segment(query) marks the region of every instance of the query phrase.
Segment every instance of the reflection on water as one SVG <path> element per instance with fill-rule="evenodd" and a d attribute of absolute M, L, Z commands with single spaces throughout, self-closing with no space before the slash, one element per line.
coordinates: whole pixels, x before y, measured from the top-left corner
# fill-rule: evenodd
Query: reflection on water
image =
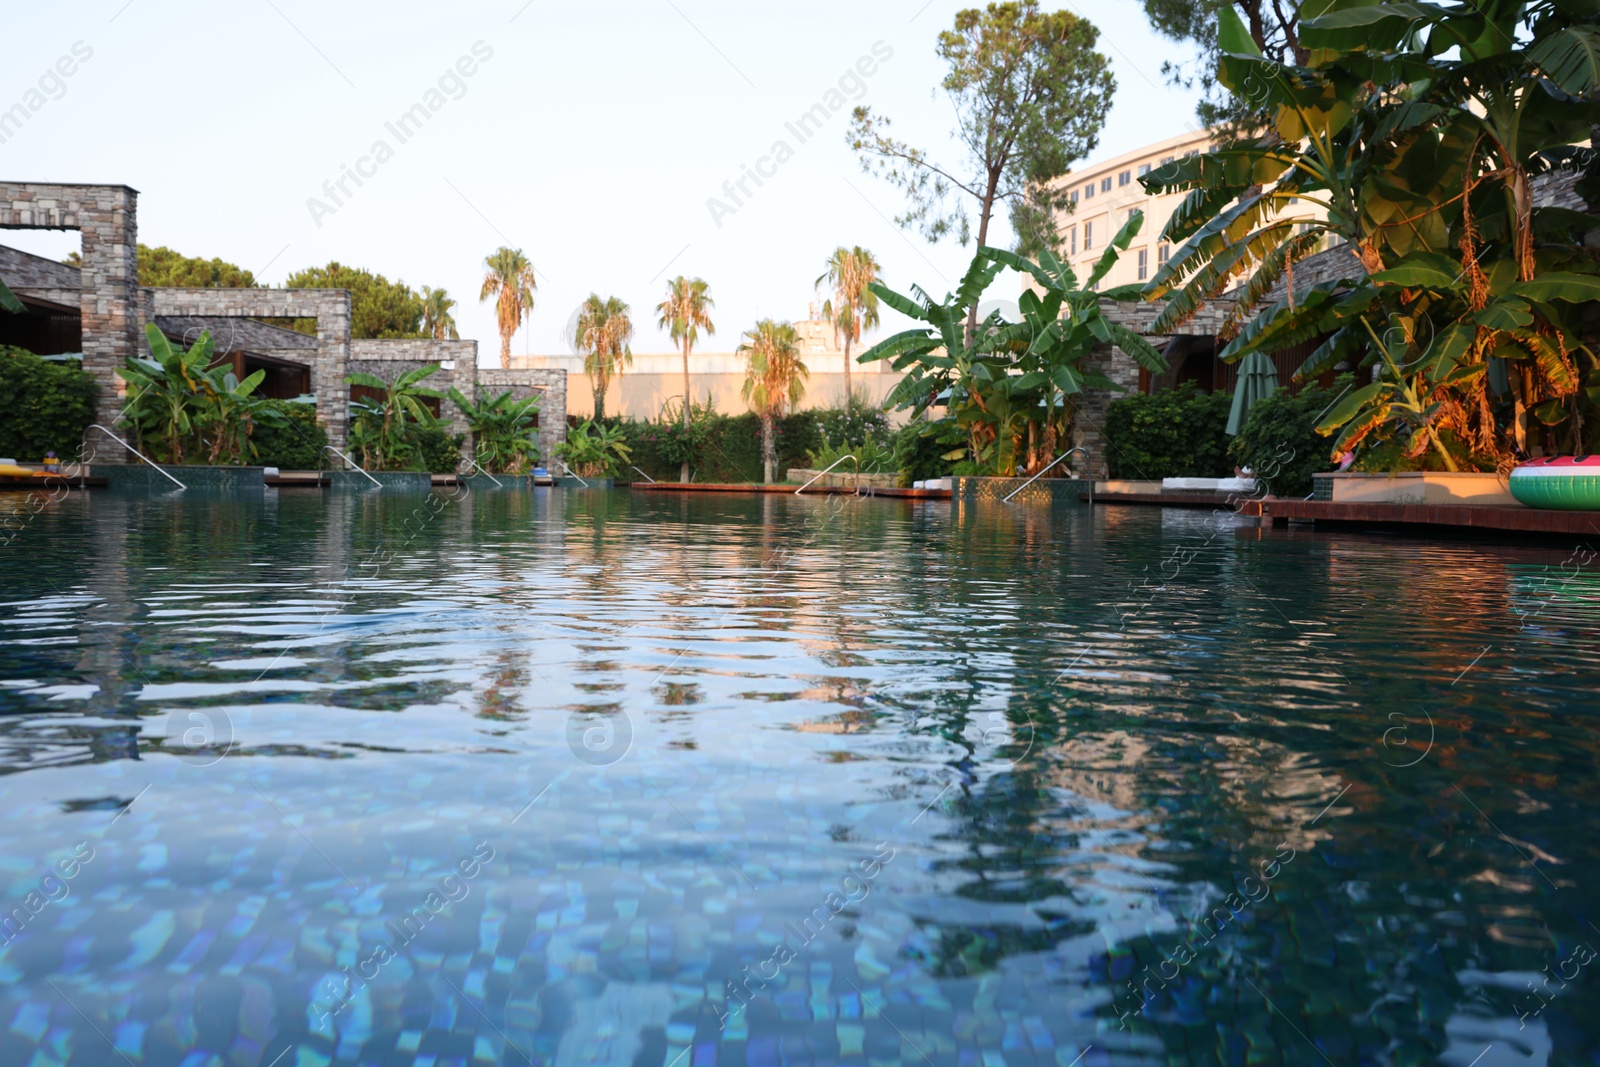
<path fill-rule="evenodd" d="M 1596 579 L 1565 546 L 1493 547 L 1258 529 L 1194 512 L 1017 508 L 835 499 L 478 493 L 458 498 L 271 492 L 255 497 L 73 495 L 43 508 L 0 553 L 0 864 L 0 1064 L 788 1064 L 1361 1063 L 1600 1063 L 1599 915 Z"/>

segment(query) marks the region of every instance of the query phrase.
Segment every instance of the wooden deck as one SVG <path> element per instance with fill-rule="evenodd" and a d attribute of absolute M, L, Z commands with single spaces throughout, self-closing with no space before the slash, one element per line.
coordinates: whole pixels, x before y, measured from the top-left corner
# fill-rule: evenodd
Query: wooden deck
<path fill-rule="evenodd" d="M 1600 513 L 1508 507 L 1459 505 L 1425 505 L 1335 502 L 1268 498 L 1246 503 L 1240 514 L 1257 516 L 1276 525 L 1294 522 L 1310 521 L 1318 524 L 1373 525 L 1425 532 L 1429 530 L 1488 531 L 1600 537 Z"/>
<path fill-rule="evenodd" d="M 35 491 L 51 492 L 63 488 L 70 489 L 103 488 L 108 484 L 105 477 L 75 476 L 70 477 L 53 475 L 48 477 L 29 477 L 10 475 L 0 475 L 0 491 Z"/>

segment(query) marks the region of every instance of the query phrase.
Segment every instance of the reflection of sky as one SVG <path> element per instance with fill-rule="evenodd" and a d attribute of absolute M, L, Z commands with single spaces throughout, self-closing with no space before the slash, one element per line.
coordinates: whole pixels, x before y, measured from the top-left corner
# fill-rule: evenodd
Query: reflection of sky
<path fill-rule="evenodd" d="M 1483 645 L 1518 639 L 1502 598 L 1509 564 L 1531 568 L 1556 555 L 1260 533 L 1145 515 L 1007 510 L 975 513 L 867 500 L 828 512 L 820 501 L 627 502 L 626 497 L 471 498 L 446 510 L 377 575 L 354 569 L 415 506 L 287 494 L 267 503 L 135 505 L 101 494 L 41 516 L 26 554 L 0 555 L 13 595 L 0 609 L 3 900 L 20 900 L 75 841 L 94 841 L 98 858 L 0 954 L 0 1012 L 29 1056 L 76 1047 L 86 1063 L 114 1061 L 77 1009 L 121 1048 L 153 1057 L 198 1049 L 264 1063 L 289 1045 L 354 1061 L 359 1049 L 568 1062 L 605 1036 L 608 1057 L 659 1063 L 718 1040 L 756 1062 L 792 1047 L 821 1062 L 1004 1050 L 1062 1064 L 1089 1046 L 1166 1062 L 1197 1025 L 1217 1048 L 1257 1032 L 1338 1050 L 1381 1049 L 1395 1026 L 1448 1063 L 1505 1020 L 1517 990 L 1468 978 L 1535 970 L 1579 920 L 1580 888 L 1595 871 L 1592 784 L 1549 773 L 1593 759 L 1594 739 L 1579 730 L 1594 636 L 1531 642 L 1450 684 Z M 1282 842 L 1297 850 L 1266 901 L 1246 909 L 1122 1035 L 1110 1006 Z M 363 959 L 479 840 L 498 853 L 480 877 L 326 1026 L 306 1006 L 321 982 Z M 896 850 L 862 902 L 841 914 L 719 1034 L 723 981 L 761 959 L 882 841 Z M 1436 721 L 1438 749 L 1402 775 L 1381 737 L 1421 707 Z M 1199 543 L 1205 548 L 1121 626 L 1140 569 Z M 1546 1012 L 1582 1040 L 1596 1041 L 1592 995 L 1578 985 Z M 1540 741 L 1521 721 L 1530 707 L 1509 679 L 1537 674 Z M 46 547 L 71 545 L 99 563 L 89 574 Z M 1502 837 L 1450 791 L 1454 782 L 1506 832 Z M 1549 609 L 1570 634 L 1579 603 Z"/>

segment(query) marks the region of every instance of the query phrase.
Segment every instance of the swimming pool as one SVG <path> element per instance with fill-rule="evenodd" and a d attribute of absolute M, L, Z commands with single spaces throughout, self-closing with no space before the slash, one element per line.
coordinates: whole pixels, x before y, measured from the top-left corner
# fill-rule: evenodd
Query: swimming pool
<path fill-rule="evenodd" d="M 274 492 L 253 496 L 75 494 L 37 512 L 0 552 L 0 863 L 0 1064 L 713 1064 L 1599 1063 L 1600 781 L 1597 777 L 1600 565 L 1568 545 L 1491 546 L 1266 528 L 1200 512 L 760 496 L 543 492 L 446 495 Z"/>

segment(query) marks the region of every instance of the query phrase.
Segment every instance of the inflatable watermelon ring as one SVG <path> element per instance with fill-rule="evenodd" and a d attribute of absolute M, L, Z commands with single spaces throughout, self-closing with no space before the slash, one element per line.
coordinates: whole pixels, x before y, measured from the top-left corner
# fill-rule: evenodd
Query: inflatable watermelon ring
<path fill-rule="evenodd" d="M 1539 458 L 1520 465 L 1511 472 L 1509 489 L 1516 500 L 1531 508 L 1563 510 L 1600 510 L 1600 456 Z"/>

